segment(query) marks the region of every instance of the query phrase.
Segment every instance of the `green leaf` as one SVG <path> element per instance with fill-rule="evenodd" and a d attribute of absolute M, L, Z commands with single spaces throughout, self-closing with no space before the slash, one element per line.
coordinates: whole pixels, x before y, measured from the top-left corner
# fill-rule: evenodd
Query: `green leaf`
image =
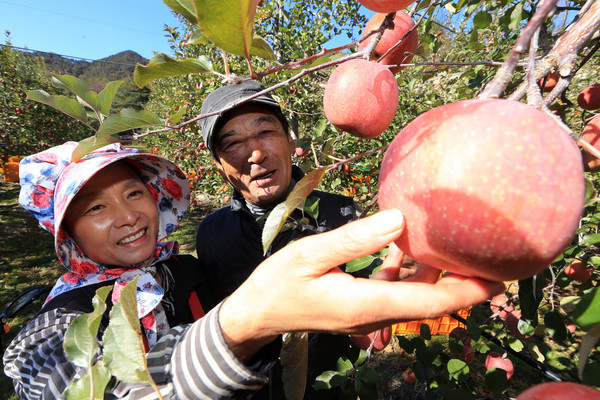
<path fill-rule="evenodd" d="M 101 113 L 107 116 L 110 114 L 110 109 L 115 95 L 118 89 L 123 83 L 123 81 L 110 81 L 105 87 L 99 94 L 100 108 Z"/>
<path fill-rule="evenodd" d="M 328 370 L 322 373 L 317 377 L 312 387 L 316 390 L 332 389 L 334 387 L 339 386 L 340 382 L 335 379 L 336 377 L 341 378 L 345 378 L 345 374 L 341 372 Z"/>
<path fill-rule="evenodd" d="M 600 233 L 597 233 L 593 234 L 588 234 L 583 236 L 583 240 L 586 244 L 591 245 L 598 245 L 596 244 L 600 243 Z"/>
<path fill-rule="evenodd" d="M 188 21 L 193 24 L 197 24 L 196 11 L 194 4 L 194 0 L 163 0 L 164 3 L 175 12 L 182 16 Z"/>
<path fill-rule="evenodd" d="M 51 95 L 43 90 L 32 90 L 27 92 L 27 98 L 34 101 L 50 106 L 84 123 L 88 123 L 88 117 L 85 108 L 77 101 L 63 95 Z"/>
<path fill-rule="evenodd" d="M 523 3 L 518 3 L 513 11 L 510 15 L 510 20 L 509 29 L 513 31 L 518 31 L 521 21 L 522 21 Z"/>
<path fill-rule="evenodd" d="M 344 372 L 353 369 L 354 367 L 352 362 L 346 358 L 342 357 L 339 357 L 337 361 L 337 371 L 340 372 Z"/>
<path fill-rule="evenodd" d="M 532 320 L 534 326 L 537 325 L 537 313 L 538 307 L 544 296 L 543 289 L 546 283 L 546 275 L 544 270 L 542 272 L 529 278 L 518 281 L 519 289 L 519 296 L 521 309 L 523 319 Z"/>
<path fill-rule="evenodd" d="M 308 332 L 297 332 L 295 333 L 284 333 L 283 338 L 282 347 L 280 355 L 280 362 L 282 366 L 282 380 L 286 399 L 291 400 L 298 399 L 300 400 L 304 398 L 307 376 L 308 352 Z"/>
<path fill-rule="evenodd" d="M 473 20 L 473 24 L 476 28 L 481 29 L 483 29 L 487 27 L 491 24 L 492 20 L 491 16 L 488 12 L 482 11 L 483 12 L 479 12 L 474 16 Z"/>
<path fill-rule="evenodd" d="M 185 107 L 180 107 L 180 109 L 174 114 L 170 116 L 169 115 L 168 121 L 173 124 L 177 124 L 185 114 L 187 112 L 187 108 Z"/>
<path fill-rule="evenodd" d="M 490 392 L 496 396 L 500 396 L 501 394 L 505 392 L 508 386 L 508 381 L 506 371 L 502 369 L 498 368 L 493 368 L 485 372 L 485 382 Z"/>
<path fill-rule="evenodd" d="M 313 197 L 309 197 L 305 200 L 303 208 L 304 213 L 308 215 L 316 221 L 318 219 L 319 215 L 319 208 L 320 200 L 318 197 L 314 196 Z"/>
<path fill-rule="evenodd" d="M 186 75 L 194 73 L 213 73 L 214 71 L 212 63 L 209 58 L 205 56 L 201 56 L 196 59 L 175 60 L 164 53 L 158 53 L 153 56 L 148 65 L 144 66 L 139 64 L 135 67 L 134 74 L 134 81 L 141 89 L 150 82 L 156 79 L 173 76 L 182 75 Z"/>
<path fill-rule="evenodd" d="M 106 309 L 105 301 L 113 286 L 107 286 L 98 289 L 92 300 L 93 311 L 89 313 L 83 314 L 75 318 L 68 327 L 64 337 L 63 348 L 66 356 L 75 365 L 86 368 L 90 367 L 99 347 L 97 339 L 99 326 Z"/>
<path fill-rule="evenodd" d="M 101 106 L 99 97 L 97 93 L 87 88 L 87 86 L 79 79 L 70 75 L 57 75 L 52 77 L 52 84 L 60 88 L 62 88 L 72 92 L 87 104 L 91 108 L 97 112 L 100 112 Z"/>
<path fill-rule="evenodd" d="M 458 381 L 464 380 L 469 373 L 469 369 L 468 365 L 464 361 L 456 359 L 450 359 L 447 365 L 447 369 L 451 379 Z"/>
<path fill-rule="evenodd" d="M 313 135 L 314 137 L 318 137 L 322 136 L 326 128 L 327 128 L 328 120 L 324 119 L 320 119 L 317 123 L 313 129 Z"/>
<path fill-rule="evenodd" d="M 350 273 L 354 272 L 359 271 L 369 266 L 370 264 L 377 258 L 371 255 L 366 255 L 368 256 L 361 257 L 350 261 L 346 263 L 346 272 Z"/>
<path fill-rule="evenodd" d="M 93 393 L 93 400 L 101 400 L 105 398 L 105 393 L 106 387 L 110 381 L 111 377 L 110 371 L 103 361 L 99 360 L 92 368 L 87 370 L 84 375 L 80 378 L 71 382 L 65 392 L 66 399 L 70 400 L 91 399 L 90 393 Z M 93 391 L 92 388 L 92 381 L 93 383 Z"/>
<path fill-rule="evenodd" d="M 600 324 L 600 291 L 598 288 L 594 288 L 583 295 L 576 307 L 571 316 L 574 320 L 574 322 L 585 330 L 588 330 Z"/>
<path fill-rule="evenodd" d="M 117 379 L 127 383 L 136 383 L 153 382 L 147 368 L 143 339 L 138 318 L 136 294 L 138 276 L 135 279 L 125 285 L 122 290 L 120 299 L 113 307 L 110 314 L 110 321 L 103 338 L 104 350 L 104 359 L 113 374 Z"/>
<path fill-rule="evenodd" d="M 118 114 L 113 114 L 104 120 L 97 133 L 98 138 L 100 138 L 133 129 L 136 129 L 151 126 L 164 126 L 163 120 L 153 113 L 146 110 L 137 110 L 128 108 L 123 110 Z"/>
<path fill-rule="evenodd" d="M 95 150 L 105 146 L 109 144 L 120 142 L 120 136 L 116 135 L 106 136 L 99 138 L 95 135 L 80 141 L 74 150 L 71 157 L 72 162 L 77 162 L 86 155 L 91 152 Z"/>
<path fill-rule="evenodd" d="M 557 309 L 549 312 L 544 316 L 544 323 L 549 333 L 556 341 L 561 342 L 567 339 L 568 332 L 565 324 L 562 317 L 560 315 Z"/>
<path fill-rule="evenodd" d="M 278 204 L 270 213 L 265 222 L 262 234 L 263 251 L 266 254 L 273 241 L 285 223 L 290 214 L 296 209 L 317 186 L 323 178 L 328 168 L 329 167 L 321 167 L 307 173 L 294 187 L 284 202 Z"/>
<path fill-rule="evenodd" d="M 271 60 L 275 58 L 272 50 L 265 40 L 254 35 L 253 28 L 258 0 L 232 0 L 228 1 L 216 0 L 195 0 L 196 15 L 203 34 L 207 37 L 218 47 L 228 52 L 248 58 L 252 54 Z"/>
<path fill-rule="evenodd" d="M 591 328 L 586 334 L 582 340 L 579 350 L 578 378 L 583 381 L 583 375 L 587 361 L 591 352 L 600 338 L 600 324 Z"/>

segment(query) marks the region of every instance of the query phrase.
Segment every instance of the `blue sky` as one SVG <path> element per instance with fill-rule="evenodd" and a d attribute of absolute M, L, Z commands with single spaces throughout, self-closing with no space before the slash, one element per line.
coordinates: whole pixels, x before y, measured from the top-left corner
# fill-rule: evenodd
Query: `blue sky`
<path fill-rule="evenodd" d="M 10 39 L 13 46 L 54 53 L 66 56 L 95 60 L 107 57 L 125 50 L 131 50 L 150 60 L 155 51 L 170 54 L 170 48 L 163 30 L 164 25 L 177 26 L 179 22 L 167 6 L 160 0 L 104 0 L 100 1 L 78 0 L 0 0 L 0 28 L 2 36 L 0 43 L 5 44 L 5 30 L 11 31 Z M 373 15 L 370 11 L 364 9 L 366 15 Z M 347 43 L 346 39 L 338 44 Z"/>
<path fill-rule="evenodd" d="M 160 0 L 104 0 L 100 1 L 78 0 L 0 0 L 0 27 L 2 36 L 1 43 L 5 44 L 4 31 L 9 30 L 11 34 L 11 41 L 13 46 L 55 53 L 68 56 L 90 59 L 100 59 L 127 50 L 132 50 L 147 58 L 151 58 L 155 51 L 170 53 L 170 48 L 163 30 L 164 23 L 176 27 L 178 22 L 167 6 Z"/>

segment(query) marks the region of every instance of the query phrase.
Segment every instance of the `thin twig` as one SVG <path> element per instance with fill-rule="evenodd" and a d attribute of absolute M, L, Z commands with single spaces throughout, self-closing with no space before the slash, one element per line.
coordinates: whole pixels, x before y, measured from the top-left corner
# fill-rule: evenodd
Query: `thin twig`
<path fill-rule="evenodd" d="M 544 0 L 539 8 L 524 28 L 508 56 L 505 63 L 496 73 L 492 81 L 487 84 L 484 90 L 479 97 L 483 99 L 498 98 L 502 94 L 511 78 L 517 62 L 527 47 L 533 35 L 543 23 L 548 15 L 555 9 L 557 0 Z"/>

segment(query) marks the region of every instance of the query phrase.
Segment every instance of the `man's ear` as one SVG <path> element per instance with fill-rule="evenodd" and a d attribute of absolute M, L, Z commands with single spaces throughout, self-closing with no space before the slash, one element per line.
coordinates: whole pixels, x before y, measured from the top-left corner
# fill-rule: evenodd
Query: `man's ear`
<path fill-rule="evenodd" d="M 221 163 L 215 160 L 215 164 L 220 175 L 223 179 L 225 182 L 229 183 L 229 181 L 224 171 L 224 169 Z"/>
<path fill-rule="evenodd" d="M 295 152 L 295 144 L 294 140 L 290 134 L 287 135 L 288 140 L 288 144 L 290 156 L 292 156 Z"/>

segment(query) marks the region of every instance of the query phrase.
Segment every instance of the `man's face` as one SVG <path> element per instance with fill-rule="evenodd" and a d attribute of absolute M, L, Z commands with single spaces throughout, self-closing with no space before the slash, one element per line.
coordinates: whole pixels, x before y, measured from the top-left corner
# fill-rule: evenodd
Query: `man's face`
<path fill-rule="evenodd" d="M 286 195 L 291 183 L 291 156 L 295 148 L 293 140 L 286 134 L 280 121 L 268 108 L 252 103 L 241 106 L 231 112 L 226 122 L 217 133 L 215 149 L 219 160 L 217 166 L 221 175 L 233 185 L 244 197 L 247 201 L 254 205 L 264 207 L 279 201 Z"/>
<path fill-rule="evenodd" d="M 63 224 L 83 252 L 94 261 L 103 265 L 127 266 L 148 261 L 152 257 L 156 247 L 158 232 L 158 208 L 155 200 L 136 172 L 125 161 L 119 161 L 104 168 L 91 178 L 75 196 L 66 212 Z"/>

